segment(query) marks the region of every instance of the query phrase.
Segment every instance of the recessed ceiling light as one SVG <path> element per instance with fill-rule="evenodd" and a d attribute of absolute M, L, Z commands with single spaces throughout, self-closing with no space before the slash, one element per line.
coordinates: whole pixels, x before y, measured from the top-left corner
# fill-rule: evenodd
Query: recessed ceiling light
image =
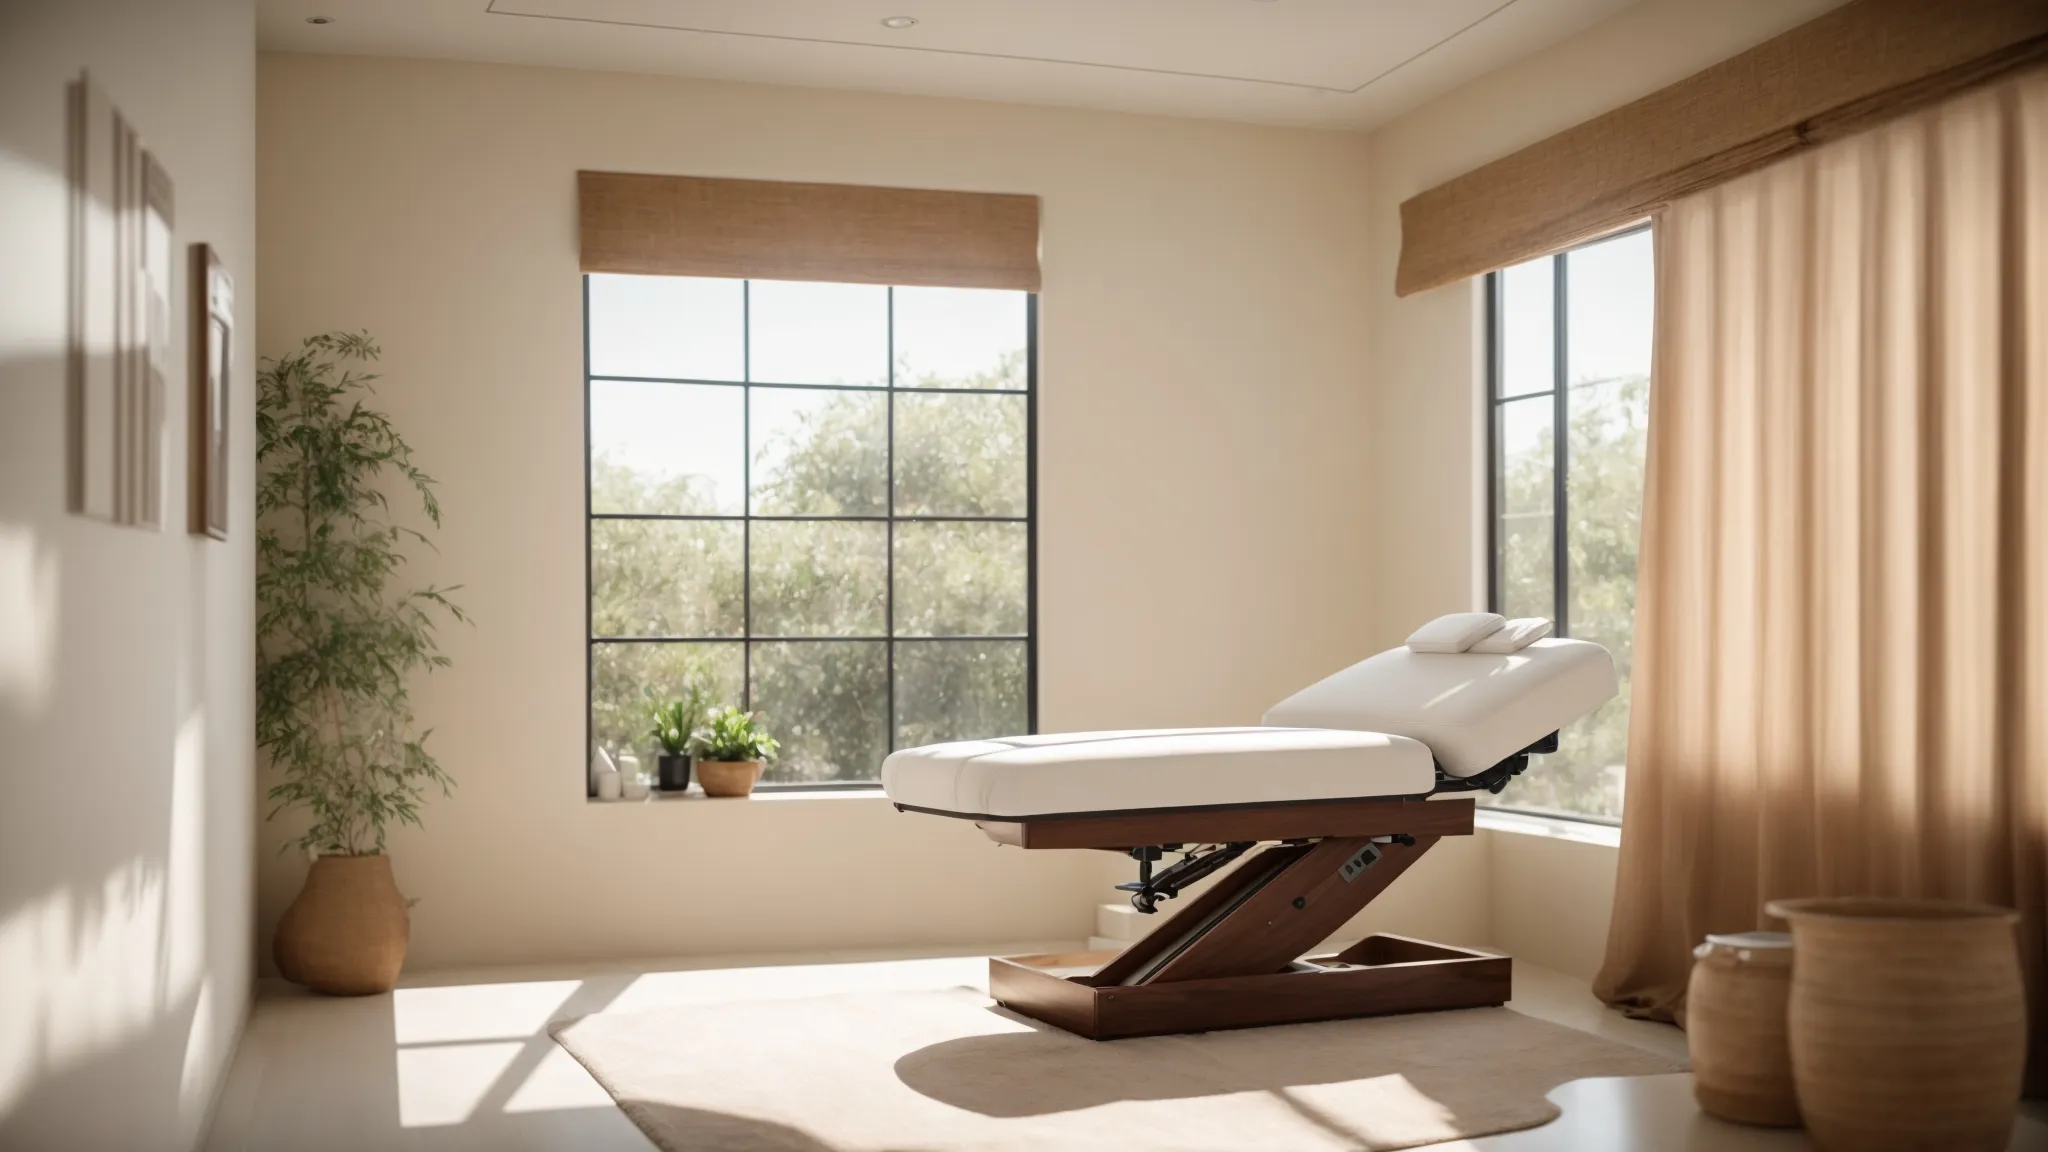
<path fill-rule="evenodd" d="M 884 27 L 896 30 L 906 29 L 914 26 L 919 22 L 916 18 L 908 16 L 890 16 L 879 21 Z"/>
<path fill-rule="evenodd" d="M 327 25 L 335 22 L 332 17 L 315 15 L 306 18 L 306 22 L 313 25 Z"/>

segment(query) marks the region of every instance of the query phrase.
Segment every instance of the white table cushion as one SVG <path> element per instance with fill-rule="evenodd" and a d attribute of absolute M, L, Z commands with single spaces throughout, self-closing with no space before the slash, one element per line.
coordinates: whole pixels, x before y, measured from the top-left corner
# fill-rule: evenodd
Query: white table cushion
<path fill-rule="evenodd" d="M 1278 726 L 1347 728 L 1405 736 L 1426 743 L 1447 773 L 1461 778 L 1481 772 L 1598 708 L 1616 693 L 1617 683 L 1611 655 L 1602 647 L 1582 640 L 1542 639 L 1509 654 L 1415 652 L 1405 647 L 1388 650 L 1339 672 L 1287 698 L 1266 713 L 1264 723 Z"/>
<path fill-rule="evenodd" d="M 1503 626 L 1504 618 L 1499 614 L 1488 612 L 1464 612 L 1441 616 L 1425 624 L 1409 636 L 1406 643 L 1410 649 L 1420 652 L 1456 653 L 1468 650 L 1477 642 Z"/>
<path fill-rule="evenodd" d="M 1412 739 L 1372 732 L 1277 727 L 1244 727 L 1067 733 L 947 743 L 897 751 L 886 758 L 881 776 L 885 792 L 894 803 L 945 813 L 1002 818 L 1358 798 L 1422 796 L 1432 790 L 1436 779 L 1429 749 Z"/>
<path fill-rule="evenodd" d="M 1547 618 L 1519 618 L 1506 621 L 1500 628 L 1471 645 L 1465 651 L 1486 654 L 1505 654 L 1519 651 L 1538 640 L 1550 635 L 1553 623 Z"/>

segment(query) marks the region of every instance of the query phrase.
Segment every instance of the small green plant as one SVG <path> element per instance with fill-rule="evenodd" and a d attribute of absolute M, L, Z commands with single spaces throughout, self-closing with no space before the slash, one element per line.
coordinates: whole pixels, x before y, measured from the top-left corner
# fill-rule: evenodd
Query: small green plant
<path fill-rule="evenodd" d="M 390 495 L 415 495 L 426 520 L 438 528 L 441 516 L 431 478 L 412 463 L 411 450 L 387 416 L 364 404 L 375 376 L 358 370 L 379 355 L 368 333 L 333 333 L 311 336 L 292 354 L 268 362 L 257 378 L 256 591 L 257 612 L 256 741 L 283 778 L 269 793 L 272 818 L 285 809 L 304 809 L 311 819 L 297 845 L 326 855 L 382 852 L 388 822 L 419 824 L 419 802 L 429 786 L 446 793 L 452 781 L 425 747 L 428 733 L 415 731 L 408 690 L 410 676 L 450 664 L 435 640 L 439 621 L 467 619 L 447 596 L 455 587 L 392 588 L 410 543 L 432 547 L 423 533 L 394 523 Z"/>
<path fill-rule="evenodd" d="M 707 719 L 707 706 L 702 688 L 693 682 L 681 699 L 664 700 L 656 697 L 651 688 L 645 690 L 649 700 L 649 713 L 653 723 L 649 734 L 667 755 L 678 756 L 689 752 L 699 724 Z"/>
<path fill-rule="evenodd" d="M 710 761 L 735 762 L 775 759 L 779 744 L 758 721 L 759 714 L 728 706 L 711 714 L 705 725 L 697 730 L 692 739 L 692 746 L 698 759 Z"/>

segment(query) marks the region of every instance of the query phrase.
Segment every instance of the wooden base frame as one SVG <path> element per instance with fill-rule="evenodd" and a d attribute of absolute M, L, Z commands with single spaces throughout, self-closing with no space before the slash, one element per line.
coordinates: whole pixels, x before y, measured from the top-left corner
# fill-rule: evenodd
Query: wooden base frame
<path fill-rule="evenodd" d="M 1511 959 L 1387 934 L 1374 935 L 1334 955 L 1302 959 L 1388 887 L 1444 835 L 1469 835 L 1473 826 L 1473 801 L 1459 798 L 1434 801 L 1344 802 L 1243 812 L 1163 812 L 1031 820 L 1008 840 L 1023 847 L 1108 848 L 1215 841 L 1258 841 L 1286 835 L 1182 903 L 1155 931 L 1120 952 L 991 959 L 990 988 L 995 1000 L 1016 1011 L 1095 1040 L 1502 1004 L 1511 997 Z"/>
<path fill-rule="evenodd" d="M 1507 957 L 1433 944 L 1396 935 L 1376 934 L 1333 956 L 1311 957 L 1287 972 L 1128 986 L 1103 985 L 1097 972 L 1119 954 L 1112 952 L 991 958 L 989 978 L 992 997 L 1009 1009 L 1090 1039 L 1101 1040 L 1499 1005 L 1511 998 L 1511 960 Z"/>

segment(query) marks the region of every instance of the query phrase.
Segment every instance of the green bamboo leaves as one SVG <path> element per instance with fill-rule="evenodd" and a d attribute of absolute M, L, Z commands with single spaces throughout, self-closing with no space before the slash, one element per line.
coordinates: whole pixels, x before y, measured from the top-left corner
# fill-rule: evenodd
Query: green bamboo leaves
<path fill-rule="evenodd" d="M 385 414 L 364 406 L 376 376 L 359 371 L 380 354 L 367 332 L 310 336 L 295 353 L 267 362 L 257 379 L 257 742 L 284 779 L 270 790 L 271 818 L 288 809 L 303 809 L 311 820 L 296 846 L 328 855 L 382 852 L 390 822 L 419 823 L 419 802 L 429 786 L 446 793 L 453 782 L 425 747 L 430 732 L 415 732 L 407 682 L 414 673 L 448 665 L 436 642 L 435 629 L 443 619 L 467 620 L 448 596 L 460 586 L 393 589 L 408 543 L 432 545 L 425 533 L 395 522 L 388 488 L 417 499 L 428 524 L 438 529 L 441 514 L 430 477 L 412 463 L 412 451 Z"/>

